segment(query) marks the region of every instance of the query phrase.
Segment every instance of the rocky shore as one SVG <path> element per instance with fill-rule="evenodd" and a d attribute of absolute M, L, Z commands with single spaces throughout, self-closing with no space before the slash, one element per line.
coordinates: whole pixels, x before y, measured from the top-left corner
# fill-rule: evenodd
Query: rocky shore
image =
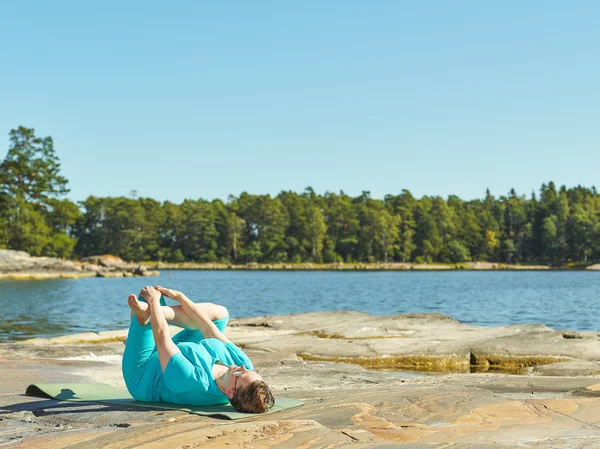
<path fill-rule="evenodd" d="M 328 312 L 293 315 L 271 316 L 233 320 L 226 334 L 246 350 L 276 394 L 304 400 L 305 406 L 277 413 L 230 422 L 175 411 L 127 409 L 122 407 L 66 403 L 23 396 L 27 384 L 38 382 L 101 382 L 124 387 L 119 367 L 126 330 L 74 335 L 0 345 L 0 445 L 21 448 L 189 448 L 193 447 L 296 448 L 444 448 L 448 449 L 551 448 L 581 449 L 600 447 L 600 333 L 554 330 L 542 325 L 519 325 L 495 327 L 469 326 L 441 314 L 376 316 L 355 312 Z"/>
<path fill-rule="evenodd" d="M 119 277 L 142 276 L 157 276 L 159 271 L 149 271 L 143 264 L 129 264 L 114 256 L 94 256 L 78 262 L 49 257 L 34 257 L 23 251 L 5 250 L 0 250 L 0 279 L 44 279 L 94 277 Z"/>
<path fill-rule="evenodd" d="M 574 267 L 554 267 L 547 265 L 522 265 L 491 262 L 467 262 L 452 264 L 424 264 L 391 262 L 387 263 L 334 263 L 324 264 L 302 263 L 276 263 L 268 264 L 252 262 L 245 264 L 184 262 L 180 263 L 150 262 L 142 263 L 127 263 L 119 258 L 111 255 L 91 256 L 79 261 L 73 261 L 47 257 L 33 257 L 22 251 L 0 250 L 0 279 L 47 279 L 60 278 L 105 277 L 154 276 L 159 274 L 159 270 L 227 270 L 322 271 L 427 271 L 470 270 L 484 271 L 511 270 L 519 271 L 528 270 L 558 270 L 571 269 L 600 270 L 600 264 Z"/>
<path fill-rule="evenodd" d="M 193 262 L 171 263 L 160 262 L 147 264 L 156 269 L 163 270 L 272 270 L 279 271 L 283 270 L 292 271 L 296 270 L 305 271 L 352 271 L 356 270 L 369 271 L 402 271 L 417 270 L 424 271 L 428 270 L 435 271 L 458 270 L 539 270 L 562 269 L 559 267 L 555 268 L 547 265 L 520 265 L 490 262 L 467 262 L 452 264 L 440 264 L 436 263 L 426 264 L 392 262 L 364 263 L 345 263 L 341 262 L 333 263 L 259 263 L 253 262 L 245 264 L 211 263 L 199 263 Z M 599 265 L 590 269 L 600 269 Z"/>

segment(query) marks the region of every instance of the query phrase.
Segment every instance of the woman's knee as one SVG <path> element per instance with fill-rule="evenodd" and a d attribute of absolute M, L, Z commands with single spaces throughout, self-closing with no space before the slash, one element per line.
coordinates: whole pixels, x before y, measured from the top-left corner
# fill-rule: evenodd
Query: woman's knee
<path fill-rule="evenodd" d="M 217 320 L 225 318 L 229 316 L 229 314 L 228 309 L 224 306 L 215 304 L 215 316 L 214 320 Z"/>
<path fill-rule="evenodd" d="M 227 308 L 221 305 L 216 304 L 208 302 L 204 303 L 196 303 L 195 306 L 207 314 L 212 321 L 216 321 L 224 318 L 230 315 Z"/>

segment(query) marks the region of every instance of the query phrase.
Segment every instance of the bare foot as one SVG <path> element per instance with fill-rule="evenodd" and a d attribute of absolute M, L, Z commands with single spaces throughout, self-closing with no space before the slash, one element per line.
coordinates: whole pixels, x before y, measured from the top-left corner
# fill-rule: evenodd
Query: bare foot
<path fill-rule="evenodd" d="M 146 325 L 149 319 L 148 307 L 147 303 L 141 302 L 138 300 L 135 294 L 131 294 L 128 298 L 128 304 L 134 314 L 135 314 L 139 324 L 143 326 Z"/>

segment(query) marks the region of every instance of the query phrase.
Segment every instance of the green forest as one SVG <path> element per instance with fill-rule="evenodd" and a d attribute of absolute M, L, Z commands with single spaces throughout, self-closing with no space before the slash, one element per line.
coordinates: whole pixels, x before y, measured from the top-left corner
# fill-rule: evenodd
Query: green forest
<path fill-rule="evenodd" d="M 243 192 L 224 200 L 187 199 L 180 204 L 135 197 L 90 197 L 78 203 L 67 200 L 68 181 L 61 173 L 61 165 L 51 137 L 36 137 L 33 129 L 20 127 L 9 132 L 9 149 L 0 166 L 0 248 L 22 250 L 32 255 L 79 259 L 90 255 L 113 254 L 129 261 L 260 263 L 283 262 L 298 263 L 375 262 L 455 263 L 467 261 L 488 261 L 520 264 L 539 263 L 557 265 L 589 263 L 600 259 L 600 196 L 594 187 L 558 187 L 552 182 L 544 183 L 537 194 L 519 195 L 512 189 L 506 196 L 495 197 L 487 191 L 484 198 L 466 201 L 456 197 L 425 196 L 416 199 L 407 189 L 375 200 L 367 190 L 355 198 L 342 192 L 318 194 L 308 187 L 302 192 L 283 191 L 274 197 Z"/>

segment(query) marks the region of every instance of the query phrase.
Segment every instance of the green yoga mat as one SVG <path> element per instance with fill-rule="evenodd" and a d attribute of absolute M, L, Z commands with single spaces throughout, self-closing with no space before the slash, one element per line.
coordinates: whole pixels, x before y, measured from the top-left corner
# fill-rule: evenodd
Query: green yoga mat
<path fill-rule="evenodd" d="M 136 401 L 126 390 L 104 384 L 93 384 L 70 383 L 66 384 L 32 384 L 27 387 L 25 395 L 48 398 L 64 401 L 87 402 L 160 409 L 179 410 L 205 416 L 212 416 L 233 419 L 247 418 L 257 416 L 257 414 L 243 413 L 236 411 L 231 404 L 207 406 L 192 406 L 167 403 L 153 403 Z M 304 405 L 301 401 L 290 398 L 276 398 L 275 404 L 266 414 L 274 413 L 283 410 Z"/>

